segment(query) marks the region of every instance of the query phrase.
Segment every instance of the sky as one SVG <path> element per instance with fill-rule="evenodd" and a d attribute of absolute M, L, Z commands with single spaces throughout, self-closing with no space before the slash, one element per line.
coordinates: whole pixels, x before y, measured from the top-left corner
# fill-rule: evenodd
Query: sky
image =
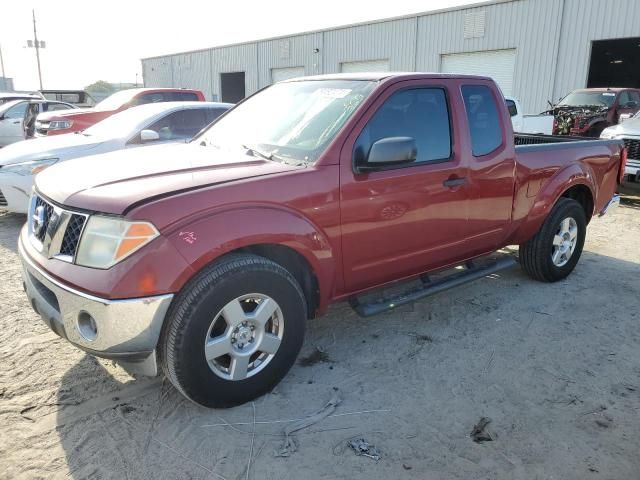
<path fill-rule="evenodd" d="M 328 0 L 313 2 L 308 0 L 232 1 L 207 1 L 185 0 L 174 2 L 139 0 L 112 0 L 100 3 L 84 0 L 4 0 L 0 5 L 0 40 L 6 76 L 13 78 L 16 90 L 38 90 L 38 79 L 35 49 L 27 47 L 27 40 L 33 38 L 32 9 L 36 12 L 38 39 L 46 41 L 46 46 L 40 53 L 44 89 L 69 89 L 82 88 L 98 80 L 113 82 L 142 82 L 141 58 L 258 39 L 432 10 L 473 3 L 478 0 L 402 0 L 391 2 Z"/>

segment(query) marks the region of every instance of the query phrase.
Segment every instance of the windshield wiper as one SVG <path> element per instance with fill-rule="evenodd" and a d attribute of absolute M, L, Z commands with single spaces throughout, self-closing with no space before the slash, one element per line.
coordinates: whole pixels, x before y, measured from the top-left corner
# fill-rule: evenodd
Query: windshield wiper
<path fill-rule="evenodd" d="M 242 146 L 247 152 L 253 156 L 258 156 L 270 161 L 277 161 L 281 162 L 286 163 L 286 159 L 278 156 L 272 152 L 265 152 L 256 147 L 242 144 Z"/>

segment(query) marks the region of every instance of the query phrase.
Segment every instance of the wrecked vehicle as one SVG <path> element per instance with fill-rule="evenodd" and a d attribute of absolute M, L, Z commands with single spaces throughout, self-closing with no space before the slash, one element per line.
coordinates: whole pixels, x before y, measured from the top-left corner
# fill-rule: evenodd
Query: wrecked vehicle
<path fill-rule="evenodd" d="M 630 117 L 640 110 L 640 90 L 617 88 L 593 88 L 576 90 L 572 92 L 565 97 L 547 113 L 554 116 L 553 135 L 572 135 L 590 137 L 598 137 L 605 128 L 617 124 L 624 118 Z"/>
<path fill-rule="evenodd" d="M 18 240 L 26 296 L 51 330 L 90 354 L 115 360 L 132 371 L 155 375 L 161 370 L 184 396 L 209 408 L 242 404 L 273 389 L 295 362 L 303 342 L 307 320 L 323 314 L 330 303 L 346 299 L 359 315 L 370 316 L 512 267 L 517 261 L 510 256 L 482 258 L 507 245 L 518 245 L 522 269 L 538 281 L 553 282 L 569 276 L 580 258 L 589 221 L 620 201 L 615 192 L 624 172 L 625 154 L 623 140 L 589 140 L 531 135 L 539 144 L 517 145 L 504 97 L 490 78 L 444 74 L 395 74 L 386 72 L 330 75 L 292 79 L 265 88 L 227 112 L 189 143 L 120 150 L 103 155 L 101 161 L 70 160 L 37 174 L 27 222 Z M 383 287 L 401 280 L 415 280 L 401 293 L 385 297 Z"/>

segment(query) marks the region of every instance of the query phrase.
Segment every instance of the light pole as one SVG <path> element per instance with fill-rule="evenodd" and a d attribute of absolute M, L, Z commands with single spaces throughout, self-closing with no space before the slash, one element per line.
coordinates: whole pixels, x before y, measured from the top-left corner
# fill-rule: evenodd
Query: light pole
<path fill-rule="evenodd" d="M 35 11 L 33 8 L 32 13 L 33 20 L 34 40 L 27 40 L 27 47 L 31 48 L 35 47 L 38 71 L 40 90 L 43 89 L 41 68 L 39 50 L 46 47 L 45 41 L 39 41 L 37 36 L 36 19 L 35 15 Z"/>

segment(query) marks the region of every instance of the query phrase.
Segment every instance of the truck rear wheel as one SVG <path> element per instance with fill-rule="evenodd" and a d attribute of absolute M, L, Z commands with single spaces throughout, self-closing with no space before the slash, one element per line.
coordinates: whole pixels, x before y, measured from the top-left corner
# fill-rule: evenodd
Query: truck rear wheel
<path fill-rule="evenodd" d="M 281 266 L 265 258 L 254 255 L 231 255 L 200 272 L 176 298 L 170 310 L 160 341 L 160 359 L 164 373 L 174 386 L 190 400 L 207 407 L 229 407 L 247 402 L 271 390 L 285 375 L 294 363 L 303 342 L 306 317 L 306 303 L 302 290 L 292 275 Z"/>
<path fill-rule="evenodd" d="M 575 200 L 568 198 L 560 198 L 536 235 L 519 247 L 519 257 L 522 268 L 528 275 L 537 280 L 547 282 L 554 282 L 562 279 L 569 275 L 575 267 L 582 252 L 586 234 L 586 217 L 582 206 Z"/>

